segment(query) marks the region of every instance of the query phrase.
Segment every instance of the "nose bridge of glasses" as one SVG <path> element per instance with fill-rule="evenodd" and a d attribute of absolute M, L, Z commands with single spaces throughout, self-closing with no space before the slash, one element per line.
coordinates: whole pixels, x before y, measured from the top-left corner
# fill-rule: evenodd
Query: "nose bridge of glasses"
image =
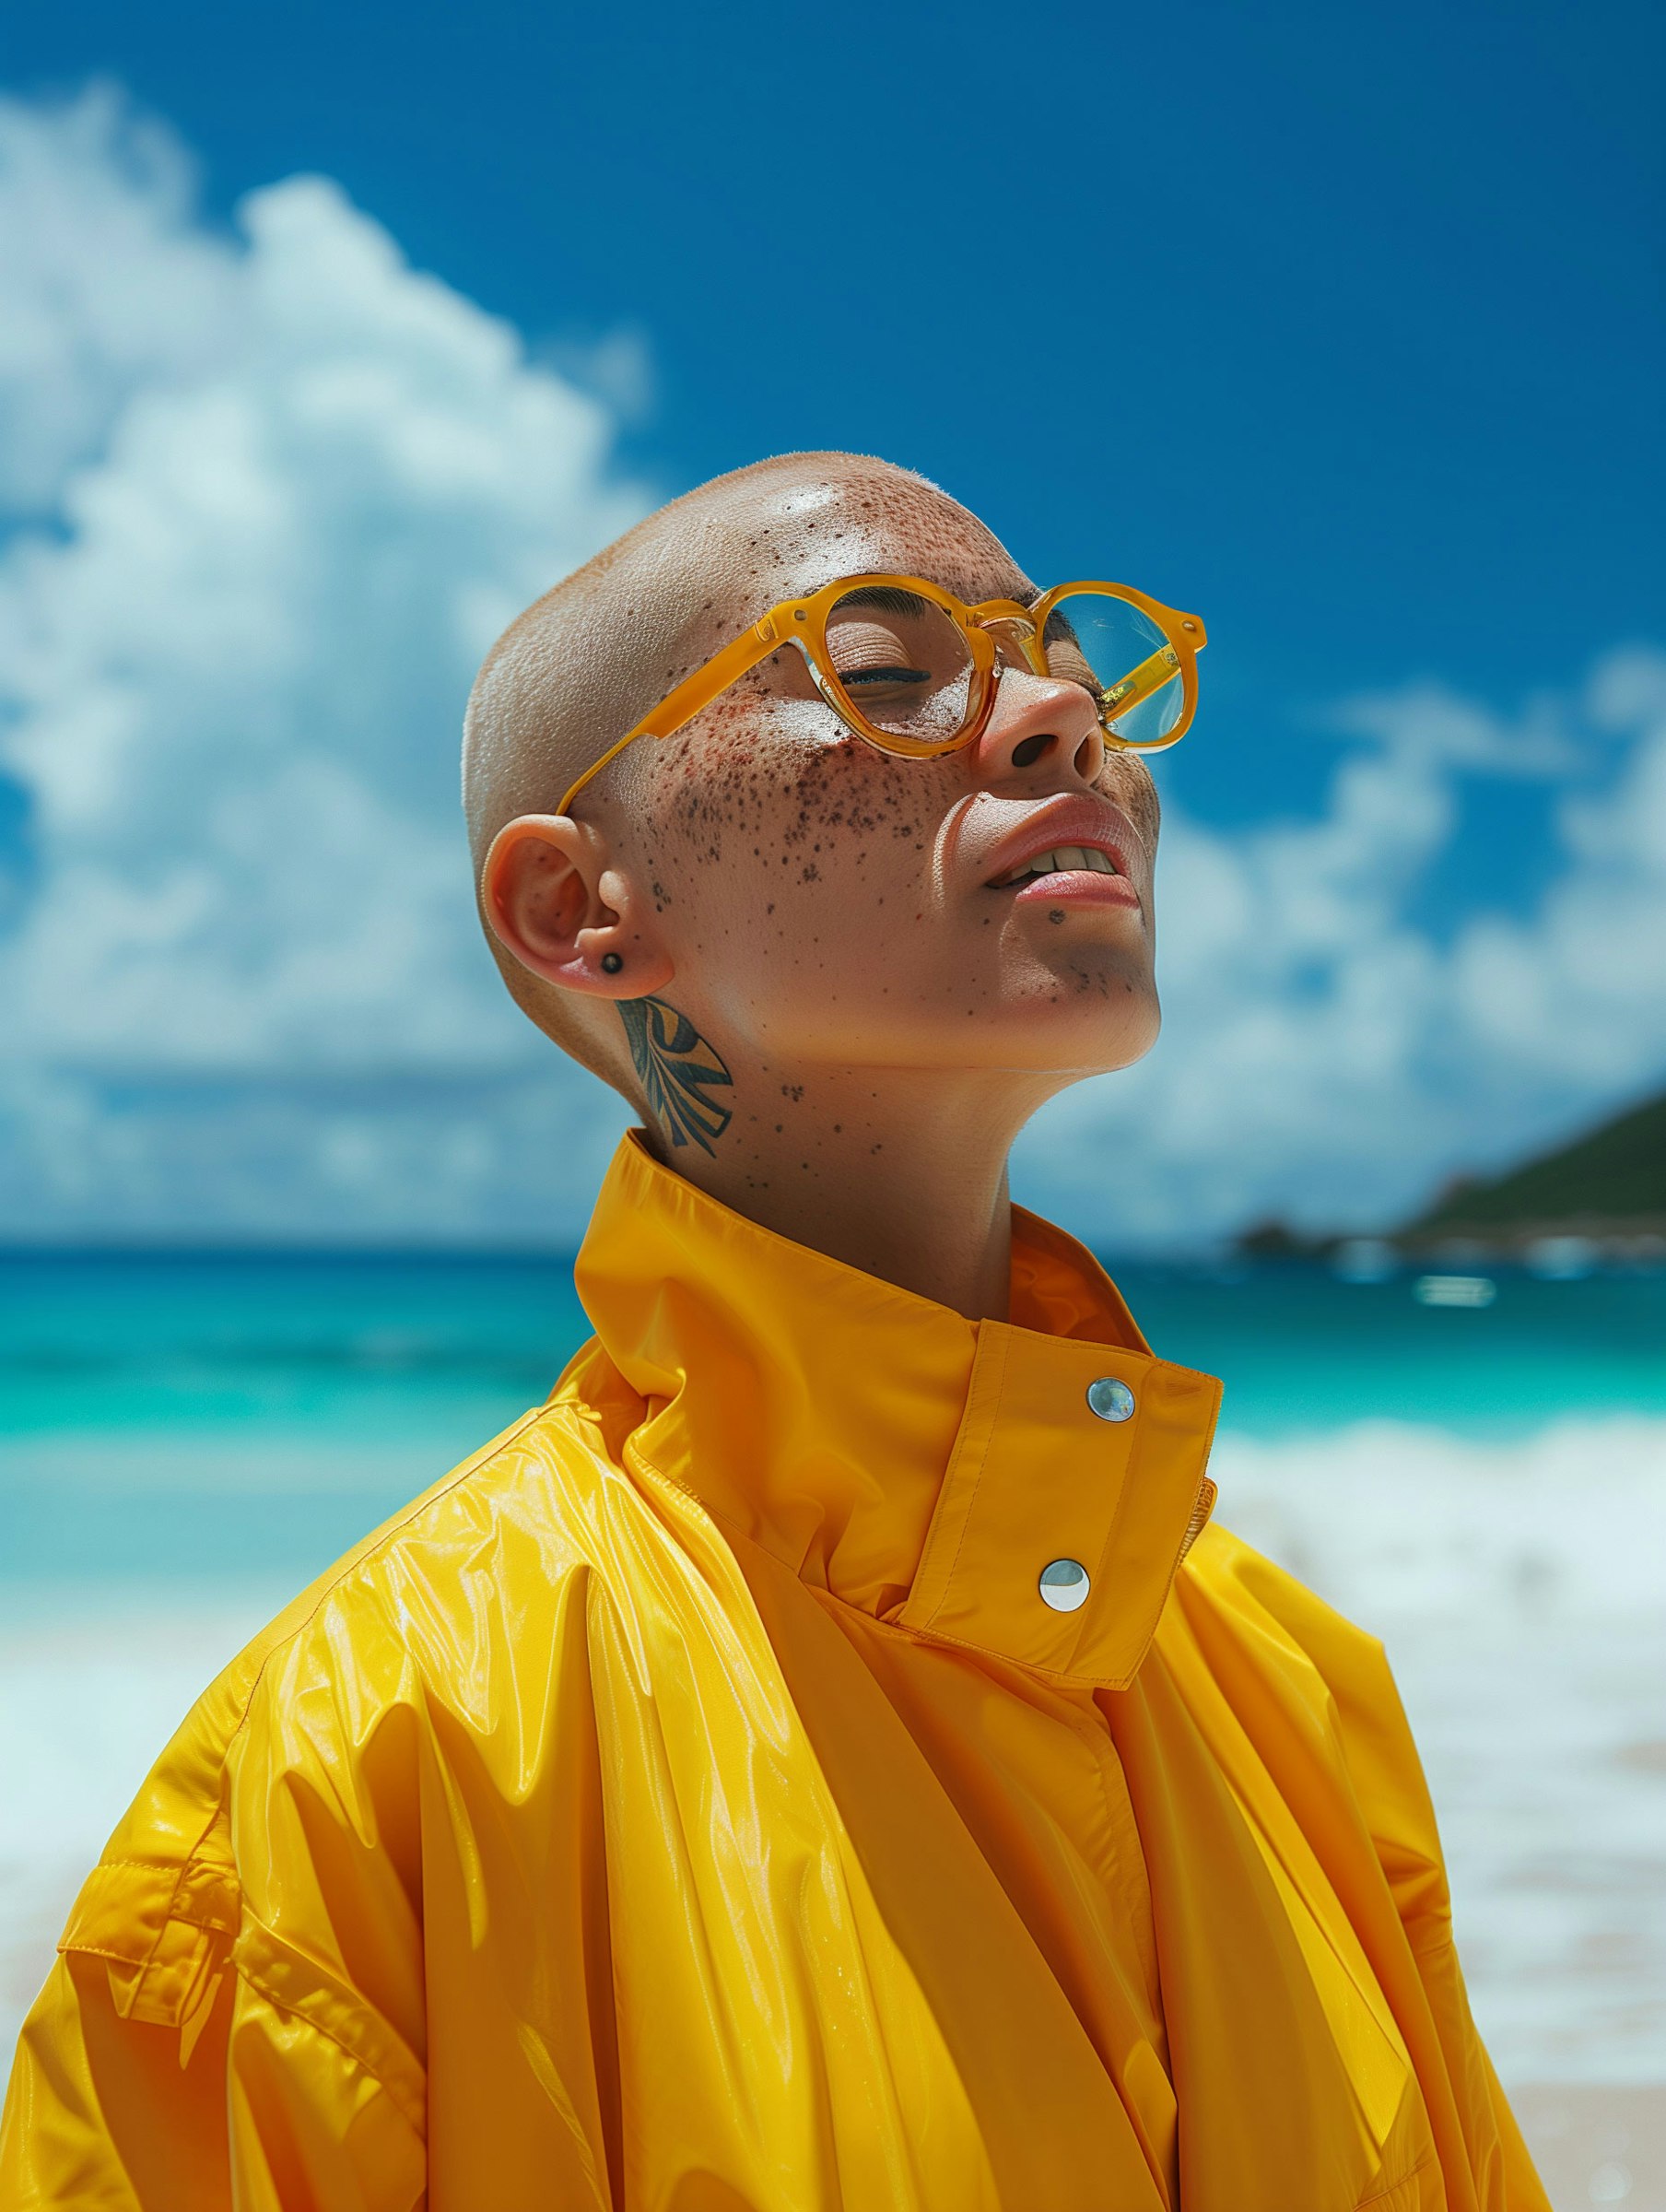
<path fill-rule="evenodd" d="M 1040 628 L 1031 616 L 1016 606 L 997 605 L 969 610 L 969 622 L 987 636 L 995 649 L 997 662 L 1044 675 L 1048 673 L 1041 653 Z"/>

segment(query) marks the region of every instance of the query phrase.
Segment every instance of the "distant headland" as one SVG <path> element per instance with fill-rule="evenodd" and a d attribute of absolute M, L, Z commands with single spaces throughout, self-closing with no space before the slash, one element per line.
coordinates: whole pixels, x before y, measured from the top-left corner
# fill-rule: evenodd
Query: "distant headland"
<path fill-rule="evenodd" d="M 1572 1266 L 1583 1253 L 1592 1260 L 1666 1265 L 1666 1094 L 1661 1094 L 1494 1178 L 1461 1176 L 1450 1181 L 1428 1206 L 1399 1228 L 1363 1241 L 1356 1230 L 1308 1235 L 1275 1219 L 1258 1223 L 1236 1239 L 1236 1249 L 1253 1257 L 1328 1257 L 1367 1241 L 1404 1259 L 1435 1258 L 1555 1263 L 1559 1255 Z"/>

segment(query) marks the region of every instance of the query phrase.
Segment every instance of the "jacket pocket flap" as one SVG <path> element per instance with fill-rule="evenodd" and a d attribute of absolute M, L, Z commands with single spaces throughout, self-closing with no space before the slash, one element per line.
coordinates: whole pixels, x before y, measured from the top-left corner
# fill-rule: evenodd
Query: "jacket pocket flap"
<path fill-rule="evenodd" d="M 145 2023 L 178 2026 L 191 2014 L 207 1980 L 229 1947 L 238 1923 L 239 1892 L 229 1872 L 198 1862 L 171 1865 L 115 1860 L 93 1868 L 76 1901 L 57 1947 L 62 1952 L 98 1957 L 105 1961 L 118 2016 Z"/>

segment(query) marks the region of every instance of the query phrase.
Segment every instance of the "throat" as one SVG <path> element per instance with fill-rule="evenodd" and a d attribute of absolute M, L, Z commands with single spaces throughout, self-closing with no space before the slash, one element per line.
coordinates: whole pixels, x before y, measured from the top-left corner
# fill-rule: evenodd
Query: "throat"
<path fill-rule="evenodd" d="M 772 1232 L 974 1320 L 1007 1318 L 1010 1275 L 1010 1207 L 1006 1162 L 1014 1130 L 972 1100 L 945 1100 L 941 1083 L 898 1082 L 892 1070 L 764 1070 L 735 1075 L 733 1120 L 711 1151 L 670 1146 L 662 1131 L 650 1132 L 661 1160 L 722 1203 Z"/>

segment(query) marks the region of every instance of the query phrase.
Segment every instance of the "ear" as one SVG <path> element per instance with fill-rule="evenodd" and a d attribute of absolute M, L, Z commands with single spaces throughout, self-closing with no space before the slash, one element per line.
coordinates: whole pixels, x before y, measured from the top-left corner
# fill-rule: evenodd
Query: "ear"
<path fill-rule="evenodd" d="M 487 921 L 500 943 L 526 970 L 569 990 L 616 1001 L 643 997 L 663 990 L 675 970 L 653 924 L 652 904 L 640 894 L 630 870 L 614 864 L 603 831 L 567 817 L 526 814 L 508 823 L 495 837 L 481 872 L 481 900 Z M 610 955 L 620 963 L 612 973 L 602 963 Z"/>

